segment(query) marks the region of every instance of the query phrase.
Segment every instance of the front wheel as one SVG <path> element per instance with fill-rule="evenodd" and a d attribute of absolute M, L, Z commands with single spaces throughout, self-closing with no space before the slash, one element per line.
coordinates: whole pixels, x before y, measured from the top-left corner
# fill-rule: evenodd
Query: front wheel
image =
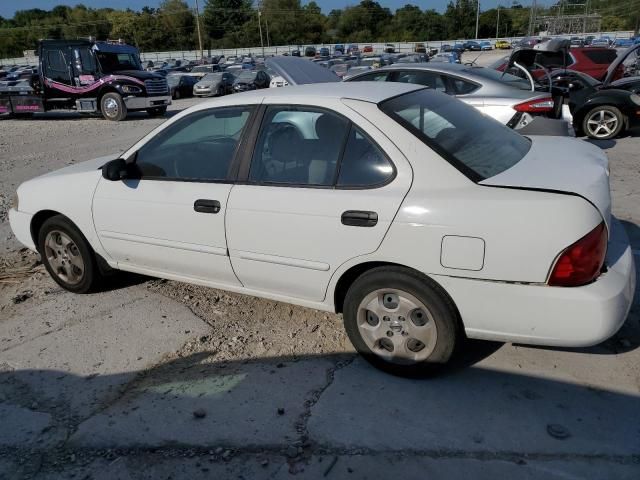
<path fill-rule="evenodd" d="M 56 283 L 67 290 L 76 293 L 86 293 L 96 288 L 102 279 L 93 250 L 83 235 L 72 222 L 62 215 L 56 215 L 46 220 L 38 232 L 38 249 L 46 269 Z"/>
<path fill-rule="evenodd" d="M 101 98 L 100 105 L 101 111 L 104 118 L 111 121 L 120 121 L 126 118 L 127 114 L 127 108 L 121 96 L 116 93 L 107 93 Z"/>
<path fill-rule="evenodd" d="M 606 105 L 596 107 L 589 111 L 583 120 L 581 128 L 584 133 L 591 138 L 595 139 L 604 140 L 610 139 L 616 137 L 621 131 L 624 125 L 624 117 L 621 111 L 615 107 Z"/>
<path fill-rule="evenodd" d="M 396 375 L 414 377 L 432 373 L 450 360 L 460 336 L 460 324 L 455 307 L 440 287 L 425 276 L 412 270 L 399 267 L 382 267 L 368 271 L 356 280 L 348 290 L 344 306 L 344 325 L 351 342 L 359 353 L 374 366 Z"/>

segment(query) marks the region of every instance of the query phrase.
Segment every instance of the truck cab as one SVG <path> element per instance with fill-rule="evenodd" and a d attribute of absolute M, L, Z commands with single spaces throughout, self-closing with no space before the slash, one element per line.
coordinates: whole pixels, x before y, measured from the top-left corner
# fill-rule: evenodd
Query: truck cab
<path fill-rule="evenodd" d="M 163 115 L 172 101 L 166 79 L 160 75 L 145 71 L 142 67 L 137 49 L 133 46 L 111 41 L 100 42 L 88 40 L 42 40 L 38 49 L 39 64 L 38 75 L 34 75 L 28 87 L 24 86 L 18 90 L 6 87 L 0 90 L 0 107 L 4 106 L 11 113 L 32 113 L 60 109 L 69 109 L 87 113 L 99 112 L 108 120 L 119 121 L 125 118 L 130 111 L 146 111 L 151 115 Z"/>

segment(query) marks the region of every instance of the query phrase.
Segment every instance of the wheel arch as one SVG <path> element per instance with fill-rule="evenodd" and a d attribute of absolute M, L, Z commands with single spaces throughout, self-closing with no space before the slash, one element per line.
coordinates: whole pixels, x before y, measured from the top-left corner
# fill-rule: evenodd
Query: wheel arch
<path fill-rule="evenodd" d="M 365 273 L 373 269 L 381 267 L 396 267 L 408 270 L 416 273 L 424 278 L 436 288 L 450 304 L 455 312 L 462 331 L 464 331 L 464 325 L 459 311 L 453 299 L 442 285 L 430 276 L 414 268 L 399 263 L 386 261 L 366 261 L 352 266 L 342 273 L 336 283 L 334 289 L 333 303 L 336 313 L 343 313 L 344 302 L 347 292 L 356 279 Z"/>
<path fill-rule="evenodd" d="M 38 239 L 40 230 L 45 222 L 50 218 L 58 215 L 63 217 L 74 226 L 86 242 L 89 248 L 94 255 L 99 269 L 102 274 L 107 274 L 111 273 L 113 269 L 109 265 L 107 261 L 93 248 L 93 246 L 86 236 L 73 220 L 63 213 L 53 210 L 40 210 L 32 218 L 30 226 L 30 233 L 34 244 L 39 253 L 39 243 Z"/>

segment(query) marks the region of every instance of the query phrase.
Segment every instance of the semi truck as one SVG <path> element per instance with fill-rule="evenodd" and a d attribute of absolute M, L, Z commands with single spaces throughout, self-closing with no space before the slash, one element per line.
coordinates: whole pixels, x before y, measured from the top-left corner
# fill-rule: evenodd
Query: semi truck
<path fill-rule="evenodd" d="M 168 84 L 163 76 L 145 71 L 142 67 L 137 48 L 117 41 L 99 41 L 89 40 L 41 40 L 38 47 L 38 67 L 29 80 L 0 82 L 0 114 L 24 115 L 55 110 L 73 110 L 85 113 L 100 113 L 106 120 L 117 121 L 123 120 L 130 111 L 145 111 L 152 116 L 164 115 L 171 100 Z"/>

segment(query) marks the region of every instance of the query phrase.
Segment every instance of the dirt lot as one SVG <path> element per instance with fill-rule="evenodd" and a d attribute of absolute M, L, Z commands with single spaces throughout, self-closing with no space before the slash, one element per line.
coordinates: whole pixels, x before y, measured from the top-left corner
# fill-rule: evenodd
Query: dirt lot
<path fill-rule="evenodd" d="M 44 272 L 36 255 L 22 249 L 13 237 L 5 217 L 11 196 L 19 182 L 68 164 L 122 150 L 163 121 L 141 115 L 119 124 L 71 114 L 49 114 L 29 120 L 0 120 L 0 273 L 13 273 L 0 284 L 0 479 L 92 478 L 96 479 L 189 478 L 454 478 L 472 474 L 472 478 L 638 478 L 640 471 L 640 333 L 638 301 L 623 329 L 612 339 L 591 349 L 555 349 L 470 341 L 461 357 L 439 378 L 417 381 L 399 379 L 374 371 L 352 353 L 339 316 L 194 286 L 136 276 L 121 276 L 106 293 L 78 296 L 62 291 Z M 609 154 L 615 214 L 624 220 L 637 253 L 640 249 L 640 140 L 636 134 L 598 145 Z M 184 99 L 173 104 L 171 114 L 196 102 Z"/>

